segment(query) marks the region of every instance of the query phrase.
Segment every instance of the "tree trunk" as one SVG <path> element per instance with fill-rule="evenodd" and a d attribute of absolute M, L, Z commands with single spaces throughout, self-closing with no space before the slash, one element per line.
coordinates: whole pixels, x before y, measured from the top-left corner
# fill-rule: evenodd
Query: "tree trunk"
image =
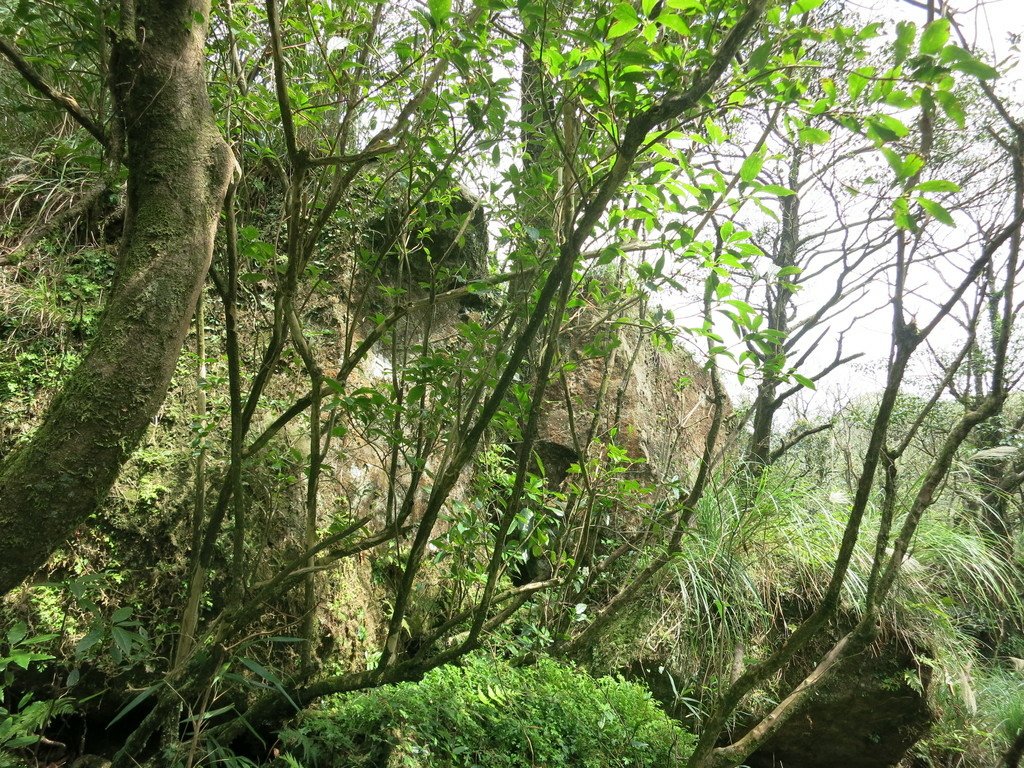
<path fill-rule="evenodd" d="M 125 27 L 115 45 L 110 75 L 127 145 L 128 204 L 117 278 L 90 352 L 59 393 L 30 442 L 9 456 L 0 468 L 0 594 L 8 592 L 37 569 L 98 508 L 165 397 L 211 259 L 216 226 L 233 165 L 229 149 L 216 127 L 207 94 L 204 48 L 210 0 L 136 0 L 134 20 L 121 19 Z"/>
<path fill-rule="evenodd" d="M 779 359 L 787 352 L 784 341 L 770 341 L 771 355 L 762 355 L 763 379 L 757 390 L 747 459 L 750 470 L 754 477 L 759 477 L 772 461 L 771 442 L 774 431 L 774 418 L 782 403 L 777 399 L 781 370 Z M 800 199 L 799 193 L 781 198 L 782 220 L 777 244 L 771 256 L 773 263 L 780 269 L 795 266 L 799 247 Z M 788 278 L 780 278 L 775 285 L 769 287 L 767 313 L 769 330 L 780 332 L 784 338 L 789 331 L 789 316 L 794 298 Z M 799 179 L 802 157 L 801 147 L 793 146 L 788 182 L 791 189 L 799 191 Z"/>

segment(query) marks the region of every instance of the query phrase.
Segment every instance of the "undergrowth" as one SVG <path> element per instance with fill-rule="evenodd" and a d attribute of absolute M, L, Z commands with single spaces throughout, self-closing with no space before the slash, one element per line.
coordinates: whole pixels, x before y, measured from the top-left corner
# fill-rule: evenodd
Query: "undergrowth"
<path fill-rule="evenodd" d="M 713 694 L 736 670 L 760 658 L 781 634 L 789 632 L 821 601 L 848 518 L 849 501 L 844 494 L 780 471 L 768 472 L 757 489 L 725 485 L 703 499 L 696 512 L 693 527 L 680 552 L 645 598 L 630 609 L 596 652 L 599 668 L 621 668 L 636 660 L 656 660 L 671 672 L 677 702 L 699 720 Z M 1008 650 L 989 647 L 983 635 L 985 627 L 1018 626 L 1024 621 L 1019 565 L 1006 558 L 999 546 L 957 510 L 956 500 L 946 499 L 924 516 L 893 594 L 880 615 L 880 638 L 901 638 L 904 646 L 915 649 L 918 668 L 928 667 L 929 686 L 916 683 L 938 717 L 937 730 L 947 729 L 954 741 L 1005 743 L 992 735 L 998 731 L 981 700 L 1004 701 L 985 689 L 994 679 L 985 670 L 984 657 L 1003 657 Z M 843 590 L 837 632 L 861 616 L 879 524 L 878 510 L 869 507 Z M 747 699 L 751 714 L 771 706 L 778 693 L 770 688 Z M 1017 690 L 1024 690 L 1022 675 L 1015 672 Z"/>
<path fill-rule="evenodd" d="M 339 768 L 351 766 L 403 766 L 409 768 L 512 768 L 544 765 L 548 768 L 605 768 L 611 766 L 655 766 L 679 763 L 692 749 L 692 737 L 666 716 L 643 687 L 610 677 L 593 678 L 577 668 L 545 659 L 530 667 L 517 667 L 483 654 L 470 656 L 462 666 L 446 666 L 428 673 L 421 682 L 392 685 L 376 690 L 333 697 L 301 716 L 297 726 L 281 736 L 291 754 L 280 764 L 308 768 Z"/>

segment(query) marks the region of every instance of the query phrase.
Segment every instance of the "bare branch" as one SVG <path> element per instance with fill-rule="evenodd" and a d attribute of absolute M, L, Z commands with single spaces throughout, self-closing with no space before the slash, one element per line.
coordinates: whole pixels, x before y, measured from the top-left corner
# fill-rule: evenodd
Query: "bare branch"
<path fill-rule="evenodd" d="M 828 422 L 802 431 L 788 440 L 784 440 L 782 444 L 770 454 L 770 461 L 774 462 L 788 451 L 805 439 L 809 437 L 832 428 L 835 424 L 832 422 Z"/>
<path fill-rule="evenodd" d="M 104 149 L 110 149 L 109 140 L 103 128 L 99 125 L 88 115 L 84 111 L 73 97 L 54 88 L 29 64 L 13 43 L 0 37 L 0 54 L 3 54 L 30 85 L 48 99 L 63 109 L 98 141 Z"/>

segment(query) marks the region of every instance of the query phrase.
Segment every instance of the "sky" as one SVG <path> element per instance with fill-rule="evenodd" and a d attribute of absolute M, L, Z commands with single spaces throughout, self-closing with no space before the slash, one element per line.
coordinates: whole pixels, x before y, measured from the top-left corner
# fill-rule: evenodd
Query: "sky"
<path fill-rule="evenodd" d="M 876 307 L 859 320 L 844 342 L 844 353 L 863 353 L 863 357 L 854 364 L 842 367 L 820 383 L 817 392 L 804 392 L 800 398 L 810 412 L 831 410 L 835 403 L 880 390 L 884 380 L 884 362 L 887 357 L 891 330 L 891 310 L 887 307 L 886 286 L 879 285 L 865 296 L 861 307 Z M 1024 41 L 1024 0 L 946 0 L 970 42 L 980 51 L 989 53 L 1004 72 L 1014 60 L 1021 58 Z M 845 0 L 844 8 L 865 19 L 910 20 L 922 26 L 926 19 L 926 11 L 918 0 Z M 1024 65 L 1011 68 L 998 84 L 998 90 L 1003 96 L 1015 95 L 1018 100 L 1024 101 Z M 825 343 L 801 369 L 811 374 L 832 361 L 834 346 Z M 949 288 L 936 282 L 933 292 L 929 286 L 923 286 L 923 294 L 933 293 L 932 298 L 941 296 Z M 738 387 L 736 381 L 729 381 L 731 394 L 742 400 L 744 387 Z M 948 328 L 937 336 L 937 345 L 953 340 Z M 930 317 L 931 311 L 924 308 L 921 317 Z"/>
<path fill-rule="evenodd" d="M 949 5 L 958 11 L 965 25 L 971 27 L 974 31 L 973 43 L 980 48 L 996 52 L 999 57 L 1008 55 L 1010 46 L 1009 34 L 1021 35 L 1024 31 L 1024 2 L 1020 0 L 956 0 Z"/>
<path fill-rule="evenodd" d="M 936 4 L 952 9 L 957 19 L 974 33 L 972 42 L 987 50 L 1005 50 L 1007 46 L 1006 33 L 1021 33 L 1024 29 L 1024 2 L 1020 0 L 936 0 Z M 881 13 L 892 18 L 907 18 L 917 21 L 924 20 L 925 10 L 920 7 L 926 0 L 846 0 L 845 7 L 851 10 L 872 14 Z"/>

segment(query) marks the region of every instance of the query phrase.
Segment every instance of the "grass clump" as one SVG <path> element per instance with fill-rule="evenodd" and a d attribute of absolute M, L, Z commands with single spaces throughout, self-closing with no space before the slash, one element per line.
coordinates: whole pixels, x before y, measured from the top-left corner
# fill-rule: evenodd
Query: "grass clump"
<path fill-rule="evenodd" d="M 934 701 L 938 720 L 929 736 L 914 747 L 917 764 L 933 768 L 948 766 L 989 766 L 1002 765 L 1002 759 L 1016 735 L 1024 725 L 1024 673 L 1000 664 L 988 663 L 975 670 L 971 678 L 972 688 L 967 698 L 955 691 L 946 691 Z"/>
<path fill-rule="evenodd" d="M 406 768 L 511 768 L 543 765 L 549 768 L 605 768 L 609 766 L 654 766 L 682 760 L 692 748 L 692 737 L 668 718 L 642 686 L 609 677 L 595 678 L 574 667 L 543 659 L 531 667 L 517 667 L 485 655 L 473 655 L 461 666 L 446 666 L 428 673 L 421 682 L 393 685 L 370 691 L 334 697 L 302 715 L 297 727 L 282 736 L 291 751 L 286 764 L 315 768 L 350 766 L 402 766 Z"/>

